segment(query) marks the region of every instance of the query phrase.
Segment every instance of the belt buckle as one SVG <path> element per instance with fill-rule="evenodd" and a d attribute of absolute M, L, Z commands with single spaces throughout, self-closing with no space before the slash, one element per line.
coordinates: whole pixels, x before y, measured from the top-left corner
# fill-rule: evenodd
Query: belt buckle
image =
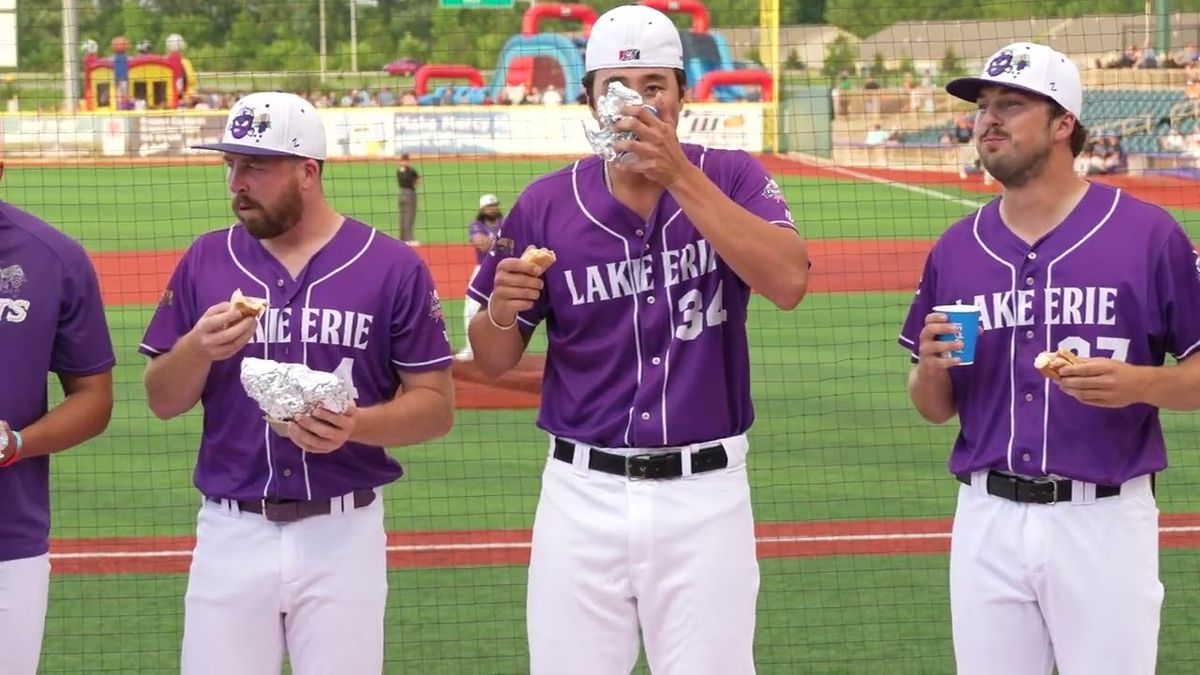
<path fill-rule="evenodd" d="M 648 462 L 653 459 L 653 455 L 649 453 L 626 455 L 625 460 L 625 475 L 627 479 L 633 481 L 648 480 L 646 473 L 649 466 Z M 640 475 L 634 472 L 634 460 L 646 460 L 647 464 L 642 464 L 640 470 Z"/>
<path fill-rule="evenodd" d="M 281 503 L 267 500 L 263 500 L 263 515 L 269 522 L 286 523 L 297 521 L 299 517 L 299 511 L 298 502 L 292 501 L 285 503 Z"/>

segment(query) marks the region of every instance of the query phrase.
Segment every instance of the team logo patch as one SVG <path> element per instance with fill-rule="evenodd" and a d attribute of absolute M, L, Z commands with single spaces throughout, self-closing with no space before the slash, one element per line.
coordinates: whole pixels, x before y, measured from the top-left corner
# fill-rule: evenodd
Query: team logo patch
<path fill-rule="evenodd" d="M 247 137 L 261 139 L 262 135 L 271 127 L 270 117 L 268 113 L 256 114 L 252 108 L 243 107 L 230 122 L 229 133 L 234 139 L 241 140 Z"/>
<path fill-rule="evenodd" d="M 773 199 L 777 201 L 783 201 L 783 194 L 781 189 L 775 180 L 769 177 L 761 195 L 765 198 Z"/>
<path fill-rule="evenodd" d="M 14 264 L 0 269 L 0 293 L 11 294 L 17 293 L 27 281 L 26 275 L 22 267 L 18 264 Z"/>
<path fill-rule="evenodd" d="M 431 291 L 431 292 L 431 305 L 429 314 L 430 318 L 436 321 L 444 321 L 444 311 L 436 290 Z"/>
<path fill-rule="evenodd" d="M 171 289 L 166 289 L 162 295 L 158 304 L 159 308 L 169 307 L 173 305 L 174 294 Z"/>
<path fill-rule="evenodd" d="M 626 61 L 635 61 L 640 60 L 640 49 L 625 49 L 620 51 L 618 57 L 619 61 L 625 62 Z"/>
<path fill-rule="evenodd" d="M 1031 65 L 1031 58 L 1027 53 L 1015 54 L 1010 50 L 1003 50 L 989 62 L 985 72 L 992 77 L 998 77 L 1005 74 L 1018 75 Z"/>
<path fill-rule="evenodd" d="M 1195 266 L 1197 274 L 1198 279 L 1200 279 L 1200 251 L 1194 251 L 1195 261 Z"/>

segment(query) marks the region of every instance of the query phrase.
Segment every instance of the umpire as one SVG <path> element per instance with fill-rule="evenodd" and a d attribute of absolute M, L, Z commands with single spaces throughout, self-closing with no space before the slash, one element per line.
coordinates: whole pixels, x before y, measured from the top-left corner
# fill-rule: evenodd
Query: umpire
<path fill-rule="evenodd" d="M 416 189 L 422 180 L 417 170 L 409 164 L 409 154 L 402 154 L 400 167 L 396 171 L 397 182 L 399 189 L 400 239 L 409 245 L 418 243 L 415 238 L 414 232 L 417 203 Z"/>

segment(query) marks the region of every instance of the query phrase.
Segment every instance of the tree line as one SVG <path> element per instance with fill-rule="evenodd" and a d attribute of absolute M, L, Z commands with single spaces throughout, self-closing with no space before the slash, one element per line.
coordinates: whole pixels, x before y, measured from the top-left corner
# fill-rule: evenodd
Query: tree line
<path fill-rule="evenodd" d="M 200 71 L 313 71 L 319 67 L 319 0 L 85 0 L 79 3 L 79 40 L 95 40 L 106 55 L 112 38 L 123 34 L 133 44 L 147 39 L 162 54 L 166 36 L 177 32 L 188 41 L 187 55 Z M 434 0 L 361 0 L 356 7 L 359 69 L 378 70 L 393 59 L 408 57 L 423 61 L 463 63 L 480 68 L 492 67 L 505 40 L 519 32 L 526 1 L 504 9 L 444 9 Z M 1143 12 L 1144 0 L 1061 0 L 1055 4 L 1034 0 L 963 2 L 959 0 L 780 0 L 783 25 L 831 23 L 863 38 L 896 22 L 955 19 L 991 19 L 1080 16 L 1086 14 Z M 61 0 L 17 0 L 19 62 L 21 71 L 59 71 L 62 66 Z M 350 70 L 350 0 L 325 0 L 328 69 Z M 760 0 L 709 0 L 708 5 L 714 27 L 757 25 Z M 1171 12 L 1200 10 L 1200 0 L 1171 0 Z M 629 0 L 598 0 L 587 3 L 600 12 Z M 549 21 L 542 30 L 574 30 L 578 27 Z"/>

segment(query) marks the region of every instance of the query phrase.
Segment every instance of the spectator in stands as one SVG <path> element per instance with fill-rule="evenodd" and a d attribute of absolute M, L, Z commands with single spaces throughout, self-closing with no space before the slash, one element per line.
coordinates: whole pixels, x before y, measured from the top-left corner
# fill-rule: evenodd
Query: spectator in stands
<path fill-rule="evenodd" d="M 354 103 L 356 92 L 351 90 L 344 93 L 338 101 L 338 107 L 352 107 Z"/>
<path fill-rule="evenodd" d="M 1200 159 L 1200 126 L 1198 126 L 1185 138 L 1184 153 L 1194 159 Z"/>
<path fill-rule="evenodd" d="M 542 96 L 542 100 L 541 101 L 543 105 L 552 106 L 562 105 L 563 101 L 563 98 L 560 91 L 553 84 L 549 84 Z"/>
<path fill-rule="evenodd" d="M 918 97 L 914 75 L 911 71 L 905 73 L 902 83 L 902 89 L 905 95 L 903 104 L 908 112 L 915 112 L 918 108 Z"/>
<path fill-rule="evenodd" d="M 400 98 L 400 105 L 405 106 L 413 106 L 418 105 L 419 101 L 414 89 L 409 89 L 404 91 Z"/>
<path fill-rule="evenodd" d="M 872 129 L 868 131 L 864 140 L 864 144 L 870 146 L 885 145 L 891 138 L 893 134 L 883 129 L 881 124 L 875 124 Z"/>
<path fill-rule="evenodd" d="M 974 118 L 970 115 L 964 115 L 955 120 L 953 134 L 958 146 L 957 153 L 957 161 L 960 179 L 966 179 L 969 173 L 974 173 L 978 167 L 978 154 L 973 142 L 974 128 Z"/>
<path fill-rule="evenodd" d="M 1177 67 L 1185 68 L 1189 68 L 1194 66 L 1200 58 L 1200 49 L 1197 48 L 1197 44 L 1193 42 L 1187 44 L 1186 47 L 1177 52 L 1173 60 Z"/>
<path fill-rule="evenodd" d="M 1186 97 L 1189 99 L 1200 99 L 1200 79 L 1193 78 L 1189 78 L 1185 90 Z"/>
<path fill-rule="evenodd" d="M 873 114 L 879 111 L 879 100 L 878 91 L 882 88 L 872 72 L 868 76 L 862 88 L 868 93 L 865 98 L 864 109 L 866 113 Z"/>
<path fill-rule="evenodd" d="M 390 87 L 385 86 L 380 89 L 378 100 L 378 105 L 385 107 L 391 107 L 396 105 L 397 97 Z"/>
<path fill-rule="evenodd" d="M 1147 46 L 1140 51 L 1134 67 L 1141 69 L 1153 69 L 1157 68 L 1157 58 L 1155 50 L 1151 46 Z"/>
<path fill-rule="evenodd" d="M 1164 151 L 1171 152 L 1182 152 L 1185 145 L 1185 140 L 1182 134 L 1175 127 L 1171 127 L 1167 133 L 1159 138 L 1159 148 Z"/>
<path fill-rule="evenodd" d="M 1107 146 L 1108 152 L 1105 158 L 1104 169 L 1104 174 L 1125 174 L 1128 168 L 1128 161 L 1127 154 L 1123 148 L 1120 136 L 1108 136 L 1104 141 Z"/>
<path fill-rule="evenodd" d="M 844 70 L 839 74 L 837 82 L 831 91 L 831 96 L 835 117 L 844 117 L 848 115 L 850 106 L 849 95 L 851 84 L 848 73 Z"/>
<path fill-rule="evenodd" d="M 1090 160 L 1090 165 L 1088 169 L 1088 174 L 1103 174 L 1106 164 L 1106 160 L 1109 150 L 1109 146 L 1105 143 L 1103 139 L 1097 139 L 1089 143 Z"/>
<path fill-rule="evenodd" d="M 1092 149 L 1090 145 L 1084 148 L 1075 158 L 1073 164 L 1073 168 L 1075 173 L 1080 176 L 1085 176 L 1091 173 L 1092 161 Z"/>

